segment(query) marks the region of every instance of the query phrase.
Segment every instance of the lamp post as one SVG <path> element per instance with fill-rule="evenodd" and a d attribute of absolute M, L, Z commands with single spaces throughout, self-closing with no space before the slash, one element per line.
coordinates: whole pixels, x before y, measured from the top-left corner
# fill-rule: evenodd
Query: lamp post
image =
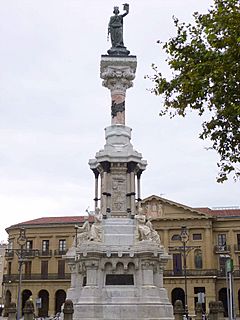
<path fill-rule="evenodd" d="M 185 296 L 185 301 L 184 310 L 186 318 L 188 319 L 188 304 L 187 297 L 188 299 L 187 290 L 187 282 L 186 265 L 186 243 L 187 243 L 189 239 L 189 235 L 186 226 L 182 226 L 180 236 L 181 241 L 183 245 L 183 262 L 184 274 L 184 278 Z"/>
<path fill-rule="evenodd" d="M 184 285 L 184 298 L 185 302 L 184 305 L 184 309 L 185 319 L 188 319 L 188 303 L 187 284 L 187 274 L 186 270 L 187 265 L 186 262 L 187 256 L 191 250 L 201 248 L 201 246 L 192 246 L 187 245 L 187 243 L 189 240 L 189 233 L 187 228 L 185 227 L 187 226 L 183 226 L 182 225 L 180 234 L 178 234 L 178 241 L 179 239 L 182 243 L 182 245 L 180 246 L 169 246 L 169 251 L 173 253 L 174 252 L 181 253 L 181 259 L 183 259 L 183 265 Z"/>
<path fill-rule="evenodd" d="M 19 275 L 19 283 L 18 287 L 17 304 L 17 320 L 19 320 L 21 317 L 21 293 L 22 275 L 22 267 L 25 261 L 25 257 L 26 247 L 27 240 L 25 230 L 26 229 L 22 228 L 20 230 L 19 238 L 18 236 L 17 243 L 19 244 L 20 248 L 21 249 L 16 250 L 16 253 L 18 257 L 18 263 L 19 269 L 18 267 Z"/>

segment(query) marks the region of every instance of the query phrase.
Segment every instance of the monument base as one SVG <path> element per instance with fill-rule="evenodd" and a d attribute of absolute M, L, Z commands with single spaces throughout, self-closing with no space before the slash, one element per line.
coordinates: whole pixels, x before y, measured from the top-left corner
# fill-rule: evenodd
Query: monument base
<path fill-rule="evenodd" d="M 66 257 L 71 271 L 71 287 L 67 293 L 67 298 L 73 301 L 74 309 L 73 320 L 115 320 L 174 320 L 173 308 L 168 298 L 166 289 L 163 286 L 163 269 L 170 257 L 164 250 L 163 246 L 149 240 L 139 241 L 136 240 L 136 221 L 129 218 L 108 218 L 102 222 L 103 234 L 103 241 L 99 242 L 89 241 L 83 242 L 80 246 L 71 248 L 67 253 Z"/>
<path fill-rule="evenodd" d="M 74 305 L 74 310 L 73 319 L 90 320 L 124 320 L 173 320 L 172 307 L 165 304 L 111 304 L 91 304 L 79 305 Z"/>

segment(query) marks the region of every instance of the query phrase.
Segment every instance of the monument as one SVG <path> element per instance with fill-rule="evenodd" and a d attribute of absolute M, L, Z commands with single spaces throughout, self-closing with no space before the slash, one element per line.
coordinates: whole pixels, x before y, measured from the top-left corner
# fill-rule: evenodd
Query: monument
<path fill-rule="evenodd" d="M 173 308 L 169 301 L 166 290 L 163 286 L 163 269 L 170 257 L 165 251 L 158 234 L 147 219 L 141 207 L 140 181 L 142 172 L 146 169 L 147 164 L 140 153 L 134 150 L 131 141 L 131 129 L 125 125 L 125 102 L 126 90 L 133 86 L 137 64 L 136 56 L 130 55 L 123 43 L 123 18 L 129 11 L 129 6 L 124 4 L 125 14 L 119 16 L 119 9 L 115 6 L 114 11 L 115 16 L 111 17 L 109 24 L 112 46 L 107 55 L 101 55 L 100 75 L 103 80 L 103 86 L 109 89 L 111 94 L 111 125 L 105 129 L 105 137 L 106 141 L 103 149 L 96 153 L 96 157 L 88 162 L 95 176 L 94 221 L 91 225 L 87 219 L 79 229 L 77 236 L 66 256 L 71 272 L 71 286 L 67 293 L 67 298 L 73 300 L 74 310 L 73 318 L 87 320 L 111 320 L 115 319 L 134 320 L 158 319 L 173 320 Z"/>

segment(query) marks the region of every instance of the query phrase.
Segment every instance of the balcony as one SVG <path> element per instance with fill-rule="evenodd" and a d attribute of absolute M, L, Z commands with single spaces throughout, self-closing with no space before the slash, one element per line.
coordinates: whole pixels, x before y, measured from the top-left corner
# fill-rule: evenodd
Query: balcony
<path fill-rule="evenodd" d="M 234 244 L 234 251 L 236 252 L 240 252 L 240 244 Z"/>
<path fill-rule="evenodd" d="M 12 259 L 14 256 L 14 251 L 18 257 L 21 253 L 24 258 L 33 258 L 39 255 L 39 250 L 35 249 L 23 249 L 21 252 L 21 249 L 6 249 L 5 252 L 5 258 L 8 259 Z"/>
<path fill-rule="evenodd" d="M 63 250 L 55 249 L 54 252 L 54 256 L 61 256 L 66 254 L 67 253 L 67 249 L 61 249 Z"/>
<path fill-rule="evenodd" d="M 13 258 L 14 256 L 14 251 L 11 249 L 6 249 L 5 252 L 5 258 L 10 259 L 8 258 Z"/>
<path fill-rule="evenodd" d="M 186 271 L 186 275 L 189 276 L 194 276 L 201 277 L 210 276 L 218 278 L 225 278 L 226 276 L 226 272 L 224 269 L 220 270 L 214 269 L 187 269 Z M 164 270 L 164 274 L 163 272 L 164 277 L 184 277 L 184 270 L 180 270 L 176 271 L 172 270 Z M 234 269 L 233 274 L 235 279 L 236 278 L 240 278 L 240 269 Z"/>
<path fill-rule="evenodd" d="M 46 281 L 53 280 L 69 280 L 71 279 L 71 275 L 70 273 L 62 274 L 53 274 L 55 273 L 43 274 L 39 273 L 37 274 L 22 274 L 22 281 L 39 281 L 48 280 Z M 20 281 L 19 280 L 19 274 L 12 274 L 10 275 L 3 275 L 3 283 L 16 282 Z"/>
<path fill-rule="evenodd" d="M 215 245 L 214 248 L 214 253 L 218 253 L 220 254 L 225 253 L 229 253 L 230 251 L 230 245 Z"/>
<path fill-rule="evenodd" d="M 33 258 L 38 256 L 39 254 L 39 250 L 35 249 L 27 249 L 26 251 L 25 249 L 23 253 L 24 257 L 25 258 Z"/>
<path fill-rule="evenodd" d="M 40 257 L 51 257 L 52 255 L 52 250 L 39 250 L 39 254 L 38 252 L 39 256 Z"/>
<path fill-rule="evenodd" d="M 201 277 L 208 276 L 217 276 L 218 272 L 218 270 L 214 269 L 187 269 L 186 271 L 186 275 L 189 276 L 197 276 Z M 165 278 L 166 277 L 184 277 L 184 270 L 164 270 L 163 274 Z"/>

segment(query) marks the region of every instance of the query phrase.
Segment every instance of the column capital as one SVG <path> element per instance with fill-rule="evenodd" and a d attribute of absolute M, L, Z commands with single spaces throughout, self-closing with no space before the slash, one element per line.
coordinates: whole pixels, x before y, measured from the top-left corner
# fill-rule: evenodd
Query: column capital
<path fill-rule="evenodd" d="M 137 64 L 136 56 L 122 57 L 118 57 L 102 56 L 101 59 L 100 77 L 103 79 L 103 86 L 106 87 L 112 91 L 119 94 L 121 93 L 125 93 L 126 89 L 127 89 L 133 86 L 133 82 L 132 81 L 135 77 L 136 68 Z"/>

